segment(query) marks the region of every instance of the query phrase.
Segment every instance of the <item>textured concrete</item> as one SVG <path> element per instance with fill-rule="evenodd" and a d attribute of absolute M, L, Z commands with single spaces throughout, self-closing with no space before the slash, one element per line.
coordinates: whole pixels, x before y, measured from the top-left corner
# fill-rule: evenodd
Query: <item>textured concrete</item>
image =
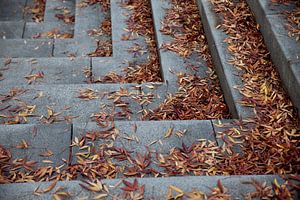
<path fill-rule="evenodd" d="M 299 42 L 295 41 L 296 38 L 288 37 L 288 31 L 285 27 L 288 22 L 287 21 L 284 15 L 280 14 L 284 10 L 290 11 L 296 6 L 285 6 L 279 5 L 272 8 L 268 5 L 267 0 L 257 1 L 259 0 L 249 0 L 248 3 L 257 21 L 260 25 L 260 29 L 264 37 L 264 41 L 270 52 L 272 60 L 277 68 L 281 79 L 296 108 L 300 117 L 300 84 L 299 86 L 300 78 L 300 71 L 298 70 L 300 66 L 300 46 Z"/>
<path fill-rule="evenodd" d="M 86 37 L 90 37 L 87 32 L 90 30 L 99 28 L 102 22 L 105 18 L 110 17 L 110 13 L 102 12 L 100 4 L 96 4 L 89 6 L 85 7 L 81 7 L 79 6 L 81 2 L 84 2 L 81 0 L 77 0 L 76 3 L 76 12 L 75 31 L 75 37 L 77 38 Z M 101 39 L 103 37 L 97 37 L 97 39 Z"/>
<path fill-rule="evenodd" d="M 46 85 L 13 86 L 15 87 L 24 89 L 27 91 L 13 99 L 3 102 L 2 106 L 4 107 L 11 106 L 6 109 L 1 109 L 0 114 L 5 115 L 9 115 L 12 106 L 13 107 L 23 105 L 22 102 L 28 105 L 35 105 L 36 107 L 34 114 L 37 117 L 48 116 L 47 107 L 51 107 L 55 113 L 62 112 L 57 118 L 63 121 L 68 116 L 76 117 L 72 121 L 85 123 L 91 120 L 90 116 L 94 113 L 98 113 L 104 110 L 101 106 L 105 105 L 110 108 L 113 106 L 112 100 L 108 100 L 106 95 L 104 98 L 103 95 L 120 90 L 120 88 L 127 89 L 133 93 L 138 93 L 137 89 L 132 88 L 132 85 L 115 85 L 117 84 L 109 85 L 79 85 L 69 84 L 67 85 L 53 85 L 50 87 Z M 78 98 L 81 89 L 91 89 L 95 91 L 97 99 L 89 100 L 85 100 Z M 121 99 L 129 104 L 129 108 L 133 113 L 137 113 L 141 110 L 141 106 L 129 97 L 124 97 Z M 0 88 L 0 94 L 5 94 L 14 87 L 12 86 L 8 88 Z M 139 119 L 139 114 L 133 114 L 130 119 L 130 120 Z M 127 118 L 117 118 L 116 116 L 115 120 L 128 120 Z M 36 123 L 36 121 L 32 121 L 29 117 L 29 123 Z M 120 107 L 116 108 L 116 112 L 120 112 Z"/>
<path fill-rule="evenodd" d="M 150 154 L 151 158 L 151 162 L 147 168 L 148 169 L 155 169 L 157 172 L 164 173 L 164 168 L 159 166 L 159 162 L 156 157 L 156 154 L 160 154 L 164 155 L 169 153 L 174 147 L 182 148 L 182 144 L 189 146 L 201 139 L 206 139 L 211 141 L 215 141 L 213 129 L 210 121 L 155 121 L 115 121 L 115 131 L 117 134 L 116 140 L 113 141 L 112 138 L 106 139 L 97 139 L 95 142 L 87 141 L 86 145 L 97 148 L 99 145 L 110 144 L 117 148 L 122 148 L 128 151 L 132 156 Z M 74 123 L 74 127 L 73 142 L 76 136 L 80 140 L 82 136 L 89 132 L 90 133 L 94 131 L 104 131 L 109 128 L 102 128 L 95 123 L 83 124 Z M 86 152 L 86 148 L 81 150 L 76 145 L 72 149 L 72 164 L 76 164 L 78 153 L 82 153 Z M 118 166 L 126 168 L 133 165 L 128 160 L 122 161 L 113 159 L 113 163 L 117 163 Z M 123 173 L 118 173 L 116 177 L 124 177 Z M 170 137 L 165 137 L 170 130 L 171 132 Z M 183 133 L 182 137 L 176 134 Z"/>
<path fill-rule="evenodd" d="M 30 40 L 17 39 L 13 39 L 5 40 L 1 39 L 0 42 L 0 57 L 21 57 L 19 58 L 26 57 L 50 57 L 52 56 L 53 44 L 53 40 L 49 39 Z"/>
<path fill-rule="evenodd" d="M 28 84 L 29 79 L 24 78 L 40 72 L 44 73 L 44 78 L 37 79 L 36 81 L 31 81 L 33 82 L 29 84 L 76 84 L 85 83 L 87 79 L 84 73 L 84 70 L 89 68 L 90 64 L 90 58 L 78 58 L 74 59 L 64 58 L 53 58 L 23 59 L 11 59 L 11 64 L 5 66 L 6 59 L 0 59 L 0 70 L 2 73 L 4 78 L 0 83 L 1 86 L 18 85 L 24 84 Z"/>
<path fill-rule="evenodd" d="M 45 166 L 58 166 L 64 164 L 63 159 L 69 160 L 69 147 L 71 140 L 71 125 L 63 124 L 57 124 L 55 125 L 22 125 L 6 126 L 2 125 L 0 131 L 0 144 L 10 151 L 12 155 L 12 160 L 21 158 L 25 158 L 29 161 L 37 161 L 36 167 Z M 44 157 L 39 155 L 48 150 L 53 151 L 53 155 L 49 157 Z M 28 149 L 22 149 L 16 147 L 22 143 L 22 141 L 25 141 L 28 145 Z M 49 160 L 54 163 L 44 163 L 43 160 Z"/>
<path fill-rule="evenodd" d="M 254 115 L 253 111 L 249 108 L 242 106 L 239 102 L 243 96 L 239 92 L 235 87 L 242 84 L 242 79 L 238 76 L 240 73 L 232 64 L 228 64 L 228 60 L 232 57 L 231 56 L 227 49 L 227 46 L 224 41 L 226 34 L 220 30 L 215 28 L 218 24 L 218 19 L 216 15 L 212 9 L 212 5 L 209 0 L 197 0 L 198 4 L 199 10 L 206 35 L 211 54 L 212 54 L 214 64 L 218 75 L 225 99 L 231 113 L 234 118 L 245 118 L 250 117 Z"/>
<path fill-rule="evenodd" d="M 128 11 L 120 7 L 120 0 L 116 0 L 111 2 L 111 8 L 114 12 L 111 13 L 112 32 L 113 50 L 113 56 L 118 59 L 121 60 L 133 61 L 137 61 L 141 62 L 147 58 L 147 53 L 141 56 L 137 56 L 127 51 L 129 48 L 136 44 L 140 45 L 142 47 L 146 48 L 145 38 L 141 36 L 135 36 L 133 41 L 129 40 L 122 40 L 122 37 L 129 33 L 124 30 L 127 26 L 126 23 L 126 19 L 129 17 L 125 15 L 127 14 L 128 15 Z"/>
<path fill-rule="evenodd" d="M 97 42 L 93 39 L 87 38 L 81 39 L 77 39 L 73 38 L 75 39 L 55 39 L 54 48 L 54 53 L 53 53 L 55 57 L 86 57 L 88 53 L 94 52 L 97 47 Z"/>
<path fill-rule="evenodd" d="M 68 15 L 75 15 L 75 0 L 62 0 L 64 1 L 58 0 L 47 0 L 46 3 L 45 11 L 44 22 L 49 23 L 47 22 L 63 23 L 62 21 L 58 21 L 58 19 L 54 16 L 57 14 L 63 14 L 63 8 L 69 12 Z"/>
<path fill-rule="evenodd" d="M 141 85 L 141 92 L 145 98 L 145 99 L 150 98 L 150 101 L 152 102 L 146 102 L 142 104 L 142 106 L 144 109 L 148 109 L 153 110 L 159 107 L 161 103 L 163 103 L 169 94 L 172 93 L 174 88 L 168 84 L 163 84 L 157 83 L 159 84 L 151 83 L 144 83 L 146 84 Z"/>
<path fill-rule="evenodd" d="M 15 21 L 22 20 L 23 18 L 23 10 L 26 4 L 26 0 L 8 0 L 10 1 L 5 0 L 1 0 L 0 3 L 0 21 Z"/>
<path fill-rule="evenodd" d="M 178 177 L 156 178 L 145 178 L 137 179 L 139 186 L 145 185 L 145 191 L 144 198 L 151 199 L 166 199 L 168 190 L 171 185 L 179 188 L 185 192 L 192 192 L 193 190 L 200 191 L 206 194 L 211 194 L 211 189 L 217 187 L 218 180 L 221 180 L 223 186 L 228 189 L 228 194 L 232 196 L 235 199 L 244 199 L 246 194 L 250 192 L 256 192 L 255 187 L 244 183 L 247 182 L 251 182 L 253 179 L 261 183 L 266 182 L 269 186 L 276 178 L 281 185 L 284 181 L 278 176 L 273 176 L 264 175 L 260 176 L 229 176 L 223 177 L 219 176 L 205 177 Z M 46 188 L 52 183 L 40 183 L 28 184 L 20 183 L 22 184 L 4 185 L 0 185 L 0 199 L 11 200 L 18 199 L 22 200 L 39 199 L 51 199 L 56 189 L 54 189 L 48 193 L 37 196 L 33 196 L 33 191 L 39 186 L 42 188 Z M 55 188 L 62 187 L 64 192 L 68 191 L 73 196 L 69 199 L 76 199 L 80 198 L 89 199 L 96 197 L 99 193 L 93 193 L 83 189 L 79 184 L 82 182 L 74 181 L 67 181 L 63 182 L 58 182 Z M 103 180 L 102 183 L 108 186 L 111 195 L 105 199 L 112 199 L 113 195 L 118 195 L 117 198 L 122 198 L 122 192 L 121 188 L 125 186 L 119 183 L 121 179 L 116 179 L 112 180 Z M 134 179 L 125 179 L 131 183 L 133 183 Z M 173 191 L 174 197 L 179 193 Z"/>
<path fill-rule="evenodd" d="M 214 132 L 212 126 L 211 121 L 207 120 L 197 121 L 190 120 L 192 121 L 131 121 L 129 122 L 125 121 L 121 121 L 115 122 L 115 126 L 119 133 L 116 141 L 114 142 L 116 146 L 122 147 L 134 152 L 145 153 L 149 150 L 155 152 L 166 153 L 170 150 L 175 147 L 181 147 L 183 143 L 190 145 L 194 143 L 200 139 L 206 139 L 211 141 L 215 141 Z M 73 131 L 74 129 L 73 140 L 75 136 L 79 138 L 83 135 L 87 132 L 94 130 L 106 130 L 94 123 L 90 123 L 85 126 L 82 124 L 76 124 L 75 122 Z M 108 143 L 109 140 L 99 140 L 94 143 L 97 147 L 97 145 L 103 143 Z M 171 136 L 166 138 L 165 136 L 169 129 L 173 129 Z M 185 132 L 184 137 L 180 137 L 175 133 L 179 131 Z M 134 136 L 138 138 L 138 141 L 134 140 L 130 140 L 126 139 L 131 137 Z"/>
<path fill-rule="evenodd" d="M 48 33 L 52 32 L 55 30 L 59 31 L 60 34 L 69 33 L 69 34 L 73 34 L 74 33 L 74 29 L 73 25 L 69 25 L 60 23 L 52 22 L 43 23 L 27 22 L 25 26 L 24 34 L 23 38 L 38 38 L 39 34 L 41 38 L 48 38 L 47 32 Z"/>
<path fill-rule="evenodd" d="M 101 79 L 105 76 L 109 74 L 111 72 L 113 72 L 119 75 L 124 75 L 123 69 L 124 71 L 124 66 L 128 65 L 129 64 L 125 61 L 118 60 L 113 57 L 102 57 L 104 58 L 99 57 L 95 57 L 93 58 L 92 59 L 92 75 L 93 73 L 94 80 Z"/>
<path fill-rule="evenodd" d="M 3 39 L 21 39 L 23 34 L 24 26 L 24 22 L 22 21 L 17 22 L 13 21 L 3 21 L 5 22 L 0 22 L 0 38 Z"/>

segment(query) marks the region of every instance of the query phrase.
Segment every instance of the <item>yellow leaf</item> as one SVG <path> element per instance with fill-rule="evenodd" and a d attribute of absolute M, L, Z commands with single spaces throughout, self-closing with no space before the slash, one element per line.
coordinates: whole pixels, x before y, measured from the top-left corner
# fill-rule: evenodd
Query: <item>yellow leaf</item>
<path fill-rule="evenodd" d="M 167 138 L 168 138 L 172 135 L 173 131 L 173 128 L 169 128 L 164 137 Z"/>

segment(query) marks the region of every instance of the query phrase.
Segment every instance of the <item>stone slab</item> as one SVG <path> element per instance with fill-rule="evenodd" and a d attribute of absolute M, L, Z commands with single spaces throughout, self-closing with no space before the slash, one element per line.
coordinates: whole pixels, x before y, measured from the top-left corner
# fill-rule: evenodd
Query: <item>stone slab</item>
<path fill-rule="evenodd" d="M 141 85 L 141 93 L 144 97 L 145 100 L 150 100 L 142 104 L 143 109 L 145 109 L 150 112 L 159 107 L 161 103 L 163 103 L 171 93 L 172 92 L 173 92 L 168 83 L 166 84 L 144 83 L 146 84 Z"/>
<path fill-rule="evenodd" d="M 64 1 L 58 0 L 47 0 L 46 2 L 45 11 L 44 22 L 54 22 L 58 24 L 64 23 L 62 21 L 58 20 L 58 18 L 54 16 L 57 14 L 64 14 L 64 12 L 64 10 L 69 13 L 65 13 L 66 14 L 71 15 L 75 15 L 75 0 L 62 0 Z"/>
<path fill-rule="evenodd" d="M 0 42 L 0 57 L 50 57 L 52 56 L 53 46 L 53 40 L 49 39 L 30 40 L 18 39 L 13 39 L 5 40 L 1 39 Z"/>
<path fill-rule="evenodd" d="M 90 65 L 90 58 L 77 58 L 73 59 L 67 58 L 38 58 L 36 59 L 12 59 L 10 64 L 6 65 L 7 59 L 0 59 L 0 71 L 3 75 L 3 79 L 0 83 L 0 85 L 7 87 L 10 85 L 34 84 L 79 84 L 85 83 L 88 79 L 84 73 L 84 70 L 89 69 Z M 38 73 L 43 73 L 44 77 L 35 80 L 28 77 Z"/>
<path fill-rule="evenodd" d="M 114 143 L 117 146 L 122 147 L 134 152 L 138 152 L 144 154 L 149 150 L 153 152 L 164 153 L 168 153 L 172 148 L 177 147 L 181 147 L 183 142 L 187 145 L 191 145 L 199 140 L 204 139 L 212 141 L 215 141 L 214 131 L 210 120 L 203 120 L 199 121 L 193 120 L 188 121 L 115 121 L 115 127 L 118 131 L 119 135 Z M 106 130 L 94 123 L 88 123 L 87 125 L 81 124 L 74 124 L 74 131 L 73 138 L 82 136 L 89 131 L 98 130 Z M 102 143 L 108 143 L 109 140 L 100 140 L 100 139 L 94 143 L 96 146 Z M 165 136 L 169 129 L 173 129 L 171 136 L 167 138 Z M 175 133 L 179 131 L 186 132 L 181 138 Z M 133 136 L 137 136 L 138 140 L 131 140 L 125 139 Z M 151 143 L 156 142 L 153 144 Z"/>
<path fill-rule="evenodd" d="M 102 22 L 105 18 L 110 18 L 110 13 L 108 12 L 103 12 L 100 4 L 98 3 L 96 4 L 83 7 L 79 5 L 84 1 L 80 0 L 76 0 L 76 12 L 75 33 L 75 37 L 89 37 L 88 32 L 89 30 L 96 29 L 100 27 Z M 96 37 L 97 39 L 101 39 L 103 37 Z"/>
<path fill-rule="evenodd" d="M 39 38 L 49 38 L 47 33 L 49 33 L 53 32 L 57 30 L 61 34 L 68 33 L 73 35 L 74 31 L 73 25 L 59 23 L 53 22 L 45 22 L 41 23 L 27 22 L 25 26 L 24 35 L 23 37 L 27 39 L 29 39 L 34 38 L 32 39 Z"/>
<path fill-rule="evenodd" d="M 134 85 L 128 84 L 119 85 L 115 84 L 98 85 L 94 84 L 93 85 L 75 84 L 62 85 L 56 84 L 58 85 L 44 85 L 12 86 L 8 88 L 0 88 L 0 96 L 5 97 L 8 92 L 13 88 L 17 88 L 25 90 L 25 92 L 11 99 L 2 102 L 0 114 L 5 116 L 18 115 L 19 111 L 14 108 L 24 107 L 24 105 L 36 106 L 32 116 L 36 117 L 43 118 L 37 122 L 36 119 L 27 118 L 29 123 L 48 123 L 45 119 L 49 114 L 48 107 L 52 109 L 54 113 L 61 113 L 55 118 L 61 121 L 65 121 L 70 118 L 75 118 L 71 121 L 86 123 L 91 121 L 91 115 L 106 111 L 110 114 L 114 99 L 108 99 L 107 94 L 118 91 L 122 88 L 133 93 L 138 93 Z M 121 97 L 124 102 L 129 104 L 128 108 L 131 110 L 132 114 L 128 117 L 115 117 L 115 120 L 138 120 L 140 116 L 138 114 L 142 107 L 131 98 L 127 97 Z M 80 90 L 86 90 L 89 89 L 94 90 L 96 99 L 86 100 L 79 98 Z M 121 108 L 117 107 L 115 112 L 121 112 Z"/>
<path fill-rule="evenodd" d="M 83 38 L 85 39 L 55 39 L 54 50 L 54 57 L 85 57 L 90 53 L 95 51 L 97 47 L 97 43 L 96 40 L 88 38 Z"/>
<path fill-rule="evenodd" d="M 23 11 L 26 4 L 26 0 L 8 0 L 10 1 L 5 0 L 1 0 L 0 3 L 0 21 L 18 21 L 23 19 Z"/>
<path fill-rule="evenodd" d="M 68 165 L 61 159 L 64 159 L 68 161 L 69 157 L 70 150 L 69 146 L 71 141 L 71 125 L 63 124 L 58 124 L 54 125 L 16 125 L 12 126 L 6 125 L 1 125 L 0 134 L 0 144 L 5 148 L 10 151 L 12 156 L 12 160 L 22 158 L 26 158 L 28 162 L 32 160 L 37 162 L 36 167 L 47 166 L 58 166 L 64 164 Z M 24 140 L 28 145 L 28 149 L 21 149 L 16 147 L 22 143 Z M 54 153 L 49 157 L 44 157 L 40 155 L 48 150 Z M 49 160 L 54 163 L 45 163 L 44 160 Z"/>
<path fill-rule="evenodd" d="M 24 26 L 24 22 L 22 21 L 17 21 L 19 22 L 13 21 L 7 21 L 3 22 L 0 22 L 0 38 L 5 39 L 21 39 L 23 34 Z"/>
<path fill-rule="evenodd" d="M 211 121 L 116 121 L 113 131 L 117 136 L 115 140 L 110 137 L 107 139 L 97 139 L 94 141 L 87 139 L 85 145 L 89 146 L 92 150 L 94 147 L 96 151 L 98 146 L 108 145 L 112 144 L 113 148 L 120 149 L 124 149 L 134 158 L 139 155 L 150 155 L 151 162 L 149 164 L 146 168 L 164 174 L 164 168 L 160 166 L 157 157 L 158 154 L 165 155 L 169 154 L 174 148 L 182 148 L 183 144 L 190 146 L 200 140 L 207 140 L 211 142 L 215 142 L 214 131 L 213 132 Z M 90 123 L 86 125 L 82 124 L 74 124 L 74 128 L 73 141 L 79 140 L 88 133 L 99 132 L 107 130 L 111 127 L 104 128 L 94 123 Z M 126 174 L 130 170 L 130 166 L 135 166 L 127 160 L 119 160 L 112 157 L 112 161 L 121 169 L 124 169 Z M 78 157 L 83 156 L 80 154 L 88 152 L 85 148 L 81 150 L 78 146 L 73 146 L 72 151 L 72 164 L 76 166 Z M 123 172 L 115 174 L 119 177 L 124 177 Z M 147 172 L 145 176 L 151 176 Z"/>
<path fill-rule="evenodd" d="M 99 58 L 96 57 L 92 58 L 92 72 L 94 80 L 103 80 L 103 78 L 107 75 L 112 72 L 116 73 L 118 75 L 124 75 L 124 71 L 123 70 L 126 65 L 126 62 L 124 61 L 120 61 L 112 57 L 106 57 L 102 58 L 98 57 Z"/>
<path fill-rule="evenodd" d="M 125 9 L 120 6 L 121 0 L 116 0 L 118 1 L 112 1 L 111 4 L 111 8 L 114 12 L 111 13 L 112 32 L 113 52 L 113 57 L 118 59 L 121 60 L 125 60 L 135 62 L 142 62 L 146 60 L 148 55 L 149 55 L 148 52 L 146 42 L 144 37 L 140 36 L 136 36 L 135 35 L 134 40 L 123 40 L 122 37 L 127 34 L 129 33 L 124 30 L 127 28 L 126 21 L 129 16 L 128 10 Z M 135 55 L 132 53 L 128 52 L 128 49 L 135 45 L 138 45 L 145 49 L 145 54 L 141 55 Z"/>

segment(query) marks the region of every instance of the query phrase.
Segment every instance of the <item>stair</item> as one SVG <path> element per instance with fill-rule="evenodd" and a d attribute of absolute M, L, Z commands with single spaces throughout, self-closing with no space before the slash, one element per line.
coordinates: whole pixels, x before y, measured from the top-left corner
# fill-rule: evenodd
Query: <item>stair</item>
<path fill-rule="evenodd" d="M 237 160 L 227 163 L 225 158 L 232 156 L 236 159 L 243 158 L 242 135 L 249 132 L 255 134 L 251 127 L 256 125 L 254 119 L 258 112 L 250 106 L 245 106 L 243 94 L 237 88 L 243 85 L 244 71 L 238 69 L 230 62 L 231 54 L 225 41 L 228 35 L 218 27 L 219 15 L 214 11 L 211 0 L 197 0 L 197 11 L 200 15 L 205 37 L 200 45 L 207 49 L 202 53 L 193 51 L 191 55 L 185 57 L 163 47 L 172 42 L 172 36 L 162 33 L 163 21 L 172 5 L 170 0 L 149 0 L 149 7 L 152 11 L 152 16 L 155 42 L 157 52 L 151 52 L 149 45 L 149 37 L 142 34 L 132 34 L 133 40 L 123 39 L 128 36 L 128 17 L 135 11 L 126 9 L 121 0 L 111 0 L 108 12 L 101 4 L 106 1 L 70 0 L 46 0 L 41 22 L 34 21 L 32 14 L 25 12 L 36 1 L 30 0 L 14 0 L 10 2 L 0 0 L 0 199 L 81 199 L 198 199 L 209 197 L 213 199 L 225 199 L 230 196 L 235 199 L 244 199 L 258 190 L 262 188 L 270 192 L 279 190 L 278 185 L 282 185 L 283 191 L 289 174 L 280 175 L 274 174 L 272 170 L 262 173 L 247 173 L 238 170 L 246 169 L 249 165 L 235 167 Z M 248 1 L 258 23 L 267 25 L 260 27 L 266 44 L 283 82 L 295 106 L 299 110 L 299 73 L 297 68 L 299 49 L 293 38 L 282 36 L 286 32 L 271 20 L 282 22 L 282 16 L 278 12 L 268 10 L 266 1 Z M 151 61 L 152 57 L 160 66 L 159 72 L 150 72 L 156 74 L 156 81 L 140 81 L 139 73 L 131 75 L 131 79 L 124 79 L 128 72 Z M 206 93 L 212 95 L 219 95 L 218 101 L 206 103 L 211 105 L 205 112 L 189 111 L 191 105 L 185 102 L 187 97 L 195 97 L 195 102 L 201 104 L 200 98 Z M 193 82 L 188 77 L 198 78 L 197 88 L 206 84 L 217 85 L 205 91 L 191 89 Z M 101 30 L 101 25 L 111 19 L 111 34 Z M 216 108 L 225 110 L 217 117 L 212 117 Z M 232 172 L 221 170 L 227 166 L 232 166 Z M 295 148 L 293 157 L 297 157 L 299 151 Z M 294 132 L 290 133 L 289 137 L 299 131 L 296 127 Z M 210 78 L 215 70 L 217 78 Z M 177 101 L 176 105 L 167 106 L 173 101 Z M 93 182 L 100 180 L 95 188 Z M 184 80 L 188 82 L 185 86 L 181 85 Z M 186 120 L 185 115 L 194 116 Z M 248 122 L 253 123 L 249 126 L 243 125 Z M 261 150 L 262 155 L 268 150 Z M 169 115 L 164 117 L 164 111 Z M 151 115 L 160 111 L 156 116 Z"/>
<path fill-rule="evenodd" d="M 270 52 L 270 53 L 280 75 L 281 79 L 295 106 L 299 112 L 300 108 L 299 102 L 300 96 L 299 90 L 300 82 L 300 52 L 299 41 L 296 41 L 296 37 L 289 37 L 289 31 L 286 27 L 288 23 L 287 21 L 287 17 L 284 13 L 284 11 L 292 12 L 293 10 L 297 8 L 297 2 L 293 2 L 287 5 L 274 4 L 270 4 L 267 0 L 261 1 L 247 1 L 252 11 L 255 16 L 257 21 L 260 25 L 260 29 L 264 37 L 265 42 Z"/>
<path fill-rule="evenodd" d="M 216 176 L 194 177 L 178 177 L 156 178 L 143 178 L 137 179 L 138 184 L 138 188 L 131 193 L 138 197 L 147 197 L 150 199 L 169 199 L 177 197 L 191 198 L 193 193 L 199 198 L 203 198 L 212 193 L 210 188 L 217 188 L 216 182 L 220 180 L 225 188 L 230 188 L 227 193 L 227 195 L 222 194 L 214 197 L 218 199 L 222 197 L 230 196 L 236 199 L 244 199 L 246 194 L 253 192 L 255 192 L 255 186 L 253 185 L 246 184 L 246 182 L 252 182 L 254 177 L 259 183 L 265 183 L 270 184 L 276 178 L 280 184 L 283 181 L 277 176 L 270 176 L 266 175 L 264 176 L 243 176 L 221 177 Z M 102 197 L 108 199 L 116 198 L 121 200 L 124 195 L 124 190 L 125 186 L 122 182 L 122 179 L 114 179 L 112 180 L 104 180 L 99 184 L 106 186 L 110 192 L 105 192 L 105 190 L 98 190 L 101 192 L 92 192 L 86 189 L 83 189 L 79 181 L 72 181 L 58 182 L 53 190 L 47 193 L 35 195 L 31 193 L 37 189 L 37 188 L 42 190 L 48 188 L 51 183 L 35 183 L 29 184 L 25 183 L 8 185 L 2 185 L 0 188 L 1 192 L 0 197 L 8 200 L 17 199 L 49 199 L 54 198 L 55 194 L 60 197 L 65 197 L 67 196 L 71 199 L 82 198 L 87 199 L 98 198 Z M 128 179 L 128 183 L 134 183 L 134 179 Z M 62 189 L 55 193 L 55 189 L 62 187 Z M 142 185 L 144 188 L 145 192 L 140 192 Z M 130 196 L 130 192 L 128 192 L 127 196 Z M 89 187 L 93 187 L 86 184 Z"/>

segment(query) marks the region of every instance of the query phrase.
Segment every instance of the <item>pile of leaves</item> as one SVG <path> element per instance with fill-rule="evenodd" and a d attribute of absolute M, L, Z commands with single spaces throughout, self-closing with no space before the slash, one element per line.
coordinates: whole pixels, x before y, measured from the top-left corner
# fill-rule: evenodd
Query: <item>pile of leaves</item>
<path fill-rule="evenodd" d="M 144 115 L 144 119 L 155 120 L 193 120 L 214 119 L 229 118 L 230 116 L 227 106 L 225 103 L 223 95 L 216 75 L 212 70 L 208 77 L 202 78 L 194 75 L 180 74 L 178 76 L 178 82 L 179 86 L 178 91 L 174 94 L 170 94 L 159 107 L 152 110 L 149 109 Z"/>
<path fill-rule="evenodd" d="M 226 142 L 229 146 L 236 145 L 234 138 L 241 141 L 242 154 L 235 153 L 224 158 L 224 162 L 223 171 L 229 174 L 281 174 L 298 173 L 300 168 L 300 151 L 299 147 L 300 131 L 300 126 L 299 119 L 289 98 L 282 87 L 280 79 L 275 67 L 272 62 L 268 50 L 264 44 L 262 36 L 247 4 L 244 0 L 238 2 L 231 0 L 222 1 L 212 0 L 216 12 L 220 16 L 221 22 L 220 27 L 228 36 L 225 41 L 228 45 L 228 49 L 233 56 L 229 62 L 239 69 L 243 71 L 242 79 L 244 84 L 238 89 L 243 96 L 242 102 L 244 106 L 253 107 L 255 117 L 242 121 L 238 123 L 239 129 L 231 129 L 224 132 L 223 136 L 230 136 L 232 140 Z"/>
<path fill-rule="evenodd" d="M 108 18 L 107 18 L 103 20 L 99 28 L 93 29 L 88 31 L 88 34 L 91 36 L 98 36 L 107 35 L 111 35 L 111 20 Z"/>
<path fill-rule="evenodd" d="M 133 83 L 156 82 L 161 82 L 160 65 L 159 66 L 158 54 L 155 40 L 154 31 L 150 1 L 148 0 L 128 0 L 123 2 L 122 0 L 121 7 L 129 11 L 130 13 L 126 22 L 127 26 L 126 29 L 127 33 L 123 35 L 122 40 L 132 40 L 136 37 L 142 36 L 147 44 L 147 50 L 149 55 L 146 61 L 142 63 L 134 63 L 129 61 L 128 65 L 124 69 L 124 75 L 121 75 L 114 72 L 111 72 L 102 77 L 93 79 L 93 82 L 98 83 Z M 130 51 L 133 47 L 128 49 Z"/>
<path fill-rule="evenodd" d="M 46 4 L 46 0 L 34 0 L 33 5 L 28 8 L 30 14 L 32 14 L 32 19 L 36 22 L 42 22 L 44 19 L 45 8 Z"/>

